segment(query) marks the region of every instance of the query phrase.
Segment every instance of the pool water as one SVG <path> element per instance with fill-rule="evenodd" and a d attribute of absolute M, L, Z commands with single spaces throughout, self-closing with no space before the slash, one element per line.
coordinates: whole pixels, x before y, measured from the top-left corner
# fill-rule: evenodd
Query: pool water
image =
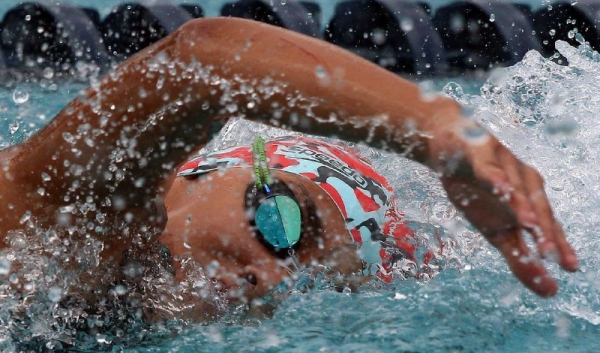
<path fill-rule="evenodd" d="M 396 189 L 399 204 L 425 247 L 438 231 L 446 247 L 440 273 L 430 280 L 405 280 L 386 285 L 376 282 L 362 286 L 358 293 L 338 292 L 324 284 L 307 291 L 289 290 L 286 297 L 277 300 L 278 306 L 272 318 L 255 318 L 232 315 L 218 322 L 204 325 L 184 325 L 178 322 L 137 326 L 103 335 L 88 335 L 66 331 L 41 294 L 38 308 L 31 310 L 29 320 L 16 320 L 9 299 L 0 301 L 0 351 L 38 350 L 68 346 L 63 342 L 72 342 L 77 351 L 186 352 L 428 352 L 443 351 L 480 352 L 595 352 L 600 351 L 599 238 L 595 233 L 600 223 L 600 184 L 600 131 L 597 127 L 597 114 L 600 110 L 600 59 L 583 44 L 579 49 L 558 42 L 558 47 L 570 66 L 559 66 L 532 51 L 515 67 L 493 71 L 486 83 L 470 80 L 440 79 L 420 83 L 424 90 L 434 89 L 452 96 L 464 104 L 472 118 L 482 122 L 520 157 L 540 170 L 547 180 L 547 192 L 564 227 L 581 260 L 581 272 L 567 275 L 550 263 L 551 272 L 559 281 L 562 290 L 553 299 L 540 299 L 524 289 L 511 275 L 499 255 L 471 229 L 444 197 L 443 191 L 433 175 L 422 167 L 393 155 L 359 146 Z M 56 112 L 84 88 L 85 84 L 72 82 L 48 83 L 16 83 L 0 89 L 0 148 L 17 143 L 47 123 Z M 230 123 L 208 148 L 216 148 L 248 142 L 256 130 L 266 136 L 279 136 L 282 131 L 239 120 Z"/>

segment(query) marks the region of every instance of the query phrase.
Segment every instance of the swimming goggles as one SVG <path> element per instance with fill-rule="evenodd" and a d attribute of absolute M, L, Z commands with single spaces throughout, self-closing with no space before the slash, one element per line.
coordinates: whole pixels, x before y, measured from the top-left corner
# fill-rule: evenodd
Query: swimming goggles
<path fill-rule="evenodd" d="M 255 228 L 260 241 L 272 251 L 279 255 L 285 256 L 293 252 L 293 249 L 300 241 L 302 227 L 301 223 L 302 217 L 301 209 L 294 195 L 287 185 L 280 181 L 273 180 L 268 169 L 264 141 L 259 135 L 255 140 L 252 146 L 253 156 L 253 163 L 255 178 L 254 184 L 250 186 L 246 193 L 246 202 L 247 216 L 251 225 Z"/>

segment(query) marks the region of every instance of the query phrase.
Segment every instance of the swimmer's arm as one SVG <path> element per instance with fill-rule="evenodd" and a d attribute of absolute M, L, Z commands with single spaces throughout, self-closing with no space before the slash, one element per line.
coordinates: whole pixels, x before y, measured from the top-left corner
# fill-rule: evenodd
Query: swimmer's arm
<path fill-rule="evenodd" d="M 121 193 L 132 206 L 141 204 L 158 191 L 159 185 L 176 164 L 181 163 L 192 146 L 206 143 L 213 116 L 239 114 L 251 119 L 310 133 L 328 135 L 390 149 L 425 164 L 439 172 L 451 200 L 464 211 L 466 216 L 503 254 L 516 276 L 540 295 L 548 295 L 556 292 L 556 286 L 539 263 L 523 261 L 529 253 L 520 233 L 524 229 L 534 233 L 541 255 L 557 253 L 559 262 L 565 269 L 576 270 L 577 261 L 551 211 L 538 173 L 518 160 L 494 138 L 474 124 L 462 118 L 459 105 L 452 100 L 440 97 L 422 97 L 417 86 L 333 45 L 278 28 L 239 19 L 212 18 L 190 22 L 157 44 L 135 55 L 65 108 L 50 125 L 25 144 L 17 159 L 29 167 L 13 169 L 20 180 L 30 179 L 30 195 L 42 185 L 40 172 L 46 170 L 59 181 L 51 183 L 47 194 L 59 200 L 75 181 L 98 198 Z M 478 135 L 478 139 L 465 139 L 468 134 Z M 73 166 L 84 166 L 85 173 L 77 174 L 81 169 Z M 124 179 L 115 186 L 115 178 Z"/>
<path fill-rule="evenodd" d="M 417 86 L 379 67 L 328 43 L 260 23 L 238 19 L 212 18 L 188 22 L 173 34 L 129 59 L 88 89 L 59 113 L 50 124 L 21 146 L 14 163 L 29 168 L 13 168 L 16 178 L 29 188 L 27 194 L 34 195 L 41 186 L 46 190 L 46 202 L 65 203 L 61 199 L 76 183 L 79 190 L 96 196 L 122 194 L 136 205 L 146 199 L 143 191 L 153 194 L 156 188 L 193 149 L 206 143 L 216 116 L 242 115 L 250 119 L 314 134 L 334 136 L 351 141 L 369 140 L 372 145 L 406 153 L 410 157 L 427 163 L 428 139 L 415 131 L 427 131 L 433 119 L 448 121 L 460 119 L 460 108 L 454 101 L 438 97 L 432 100 L 422 99 Z M 47 183 L 42 173 L 55 181 Z"/>

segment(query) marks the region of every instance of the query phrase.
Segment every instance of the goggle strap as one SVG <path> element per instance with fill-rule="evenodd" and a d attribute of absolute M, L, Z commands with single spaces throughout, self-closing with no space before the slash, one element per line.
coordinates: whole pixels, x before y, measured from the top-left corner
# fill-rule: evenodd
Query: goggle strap
<path fill-rule="evenodd" d="M 255 183 L 258 188 L 264 188 L 268 195 L 270 193 L 270 188 L 267 186 L 273 183 L 272 182 L 268 168 L 264 142 L 264 140 L 261 136 L 257 136 L 252 146 L 253 152 L 253 158 L 255 178 L 256 179 Z"/>

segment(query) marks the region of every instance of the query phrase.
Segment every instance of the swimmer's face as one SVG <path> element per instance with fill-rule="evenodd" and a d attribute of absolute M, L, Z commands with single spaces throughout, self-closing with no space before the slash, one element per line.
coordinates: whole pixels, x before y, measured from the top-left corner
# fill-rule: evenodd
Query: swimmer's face
<path fill-rule="evenodd" d="M 214 172 L 198 179 L 189 180 L 182 178 L 176 179 L 165 198 L 168 215 L 167 227 L 160 241 L 169 248 L 174 257 L 190 254 L 197 263 L 212 277 L 217 281 L 217 287 L 231 297 L 251 299 L 262 296 L 291 274 L 284 261 L 270 252 L 257 238 L 247 219 L 244 202 L 246 189 L 252 180 L 252 173 L 250 169 L 235 168 L 222 172 Z M 303 232 L 297 255 L 302 264 L 320 262 L 330 254 L 332 250 L 350 242 L 343 218 L 336 206 L 323 190 L 311 181 L 298 175 L 275 171 L 272 176 L 288 185 L 301 206 L 303 215 Z M 341 272 L 348 273 L 360 270 L 360 259 L 352 252 L 341 261 L 332 265 L 338 265 Z M 177 268 L 177 276 L 181 281 L 186 275 Z"/>

